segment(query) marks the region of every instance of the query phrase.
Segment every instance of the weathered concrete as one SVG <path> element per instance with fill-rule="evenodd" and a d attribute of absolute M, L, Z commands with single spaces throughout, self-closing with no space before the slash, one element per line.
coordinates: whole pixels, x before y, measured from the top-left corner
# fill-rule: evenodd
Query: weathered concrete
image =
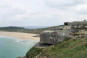
<path fill-rule="evenodd" d="M 47 44 L 53 44 L 63 41 L 65 39 L 69 38 L 69 32 L 70 31 L 62 30 L 51 31 L 48 30 L 46 31 L 41 32 L 40 37 L 40 43 Z"/>

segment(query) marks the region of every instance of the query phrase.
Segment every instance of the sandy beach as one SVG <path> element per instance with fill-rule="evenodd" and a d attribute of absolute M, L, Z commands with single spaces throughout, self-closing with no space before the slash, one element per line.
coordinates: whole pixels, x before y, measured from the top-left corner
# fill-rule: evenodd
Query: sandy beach
<path fill-rule="evenodd" d="M 17 32 L 10 32 L 4 31 L 0 31 L 0 35 L 12 37 L 21 39 L 26 40 L 30 39 L 31 40 L 35 40 L 39 42 L 40 41 L 40 37 L 37 37 L 38 34 L 27 33 Z"/>

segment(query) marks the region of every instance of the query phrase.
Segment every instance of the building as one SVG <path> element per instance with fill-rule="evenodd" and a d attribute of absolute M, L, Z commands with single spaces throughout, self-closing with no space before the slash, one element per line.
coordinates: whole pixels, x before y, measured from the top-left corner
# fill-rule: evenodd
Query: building
<path fill-rule="evenodd" d="M 69 31 L 61 30 L 51 31 L 53 30 L 48 30 L 41 32 L 40 37 L 40 43 L 45 44 L 54 44 L 62 41 L 69 38 Z"/>

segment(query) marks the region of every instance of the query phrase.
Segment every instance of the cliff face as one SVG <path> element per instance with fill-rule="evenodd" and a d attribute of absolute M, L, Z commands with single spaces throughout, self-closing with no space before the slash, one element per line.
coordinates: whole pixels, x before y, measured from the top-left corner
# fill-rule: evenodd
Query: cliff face
<path fill-rule="evenodd" d="M 77 40 L 79 39 L 72 39 L 65 41 L 62 42 L 51 46 L 43 49 L 36 48 L 32 48 L 26 55 L 26 58 L 87 58 L 87 39 L 83 38 L 81 39 Z"/>

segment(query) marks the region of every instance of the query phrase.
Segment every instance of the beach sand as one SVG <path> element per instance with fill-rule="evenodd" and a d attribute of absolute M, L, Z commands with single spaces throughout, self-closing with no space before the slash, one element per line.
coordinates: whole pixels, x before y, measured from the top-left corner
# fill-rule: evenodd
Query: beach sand
<path fill-rule="evenodd" d="M 25 40 L 29 40 L 27 39 L 31 40 L 35 40 L 39 42 L 40 41 L 40 37 L 36 35 L 39 35 L 37 34 L 28 33 L 16 32 L 10 32 L 4 31 L 0 31 L 0 35 L 12 37 L 21 39 Z"/>

